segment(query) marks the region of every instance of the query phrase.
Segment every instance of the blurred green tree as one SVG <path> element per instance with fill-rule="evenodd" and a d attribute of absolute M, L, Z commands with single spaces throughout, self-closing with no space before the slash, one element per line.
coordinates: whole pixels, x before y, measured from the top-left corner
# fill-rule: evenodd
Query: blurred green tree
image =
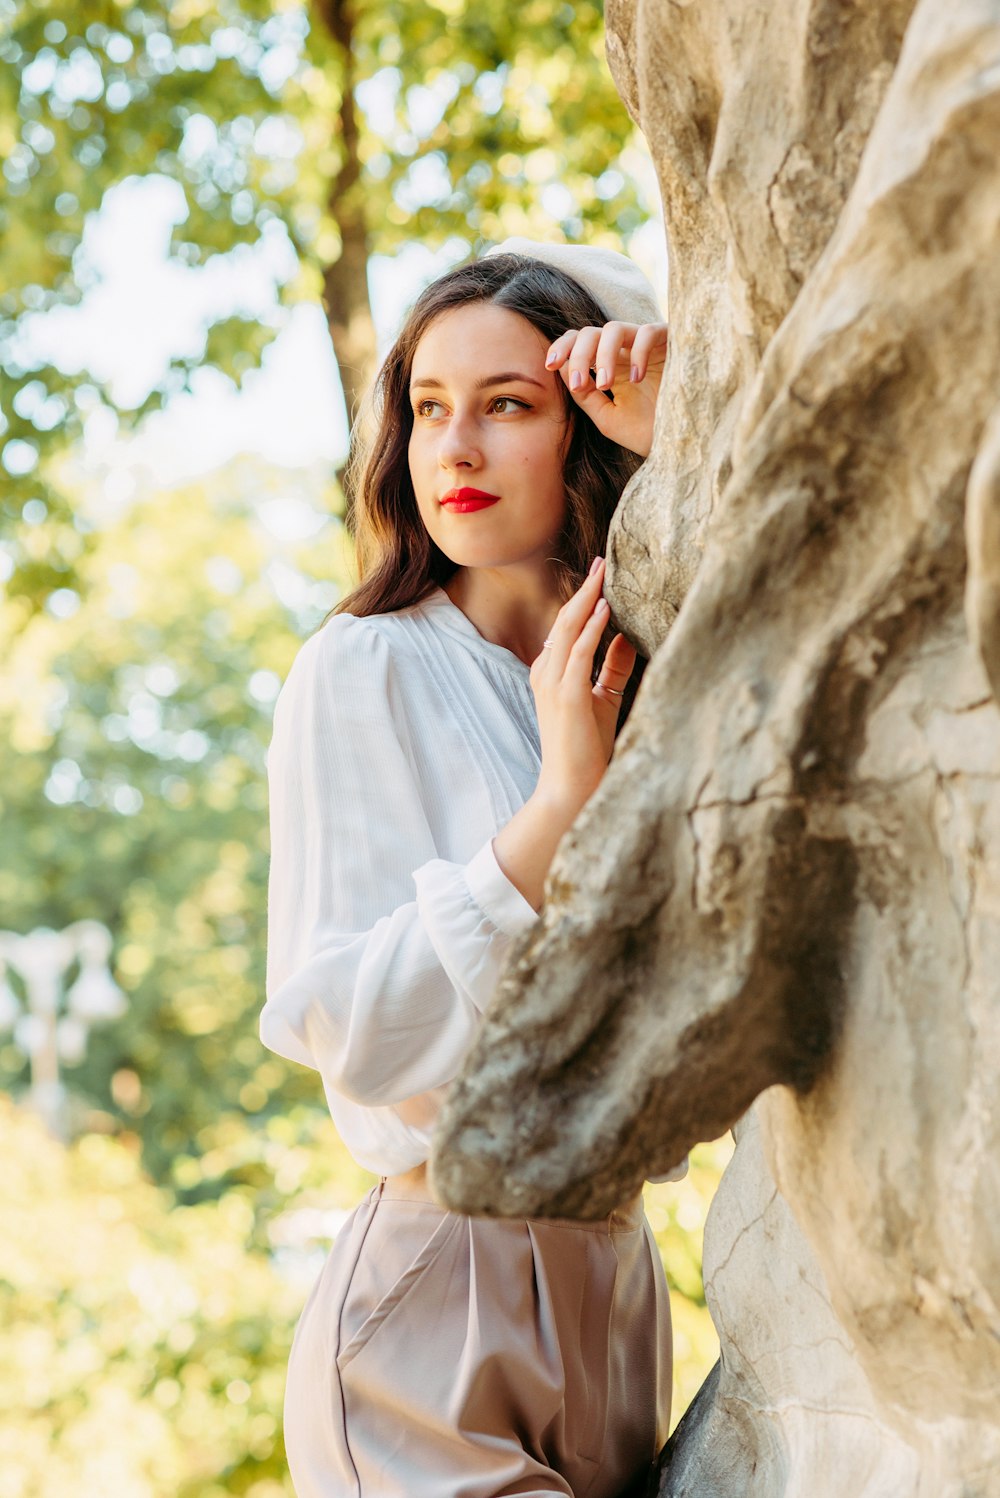
<path fill-rule="evenodd" d="M 33 349 L 32 331 L 55 309 L 77 303 L 93 288 L 94 272 L 81 248 L 85 223 L 111 187 L 131 177 L 155 174 L 178 185 L 183 198 L 169 249 L 174 262 L 191 270 L 278 237 L 295 249 L 276 295 L 285 303 L 322 296 L 349 412 L 371 372 L 375 351 L 367 272 L 370 258 L 416 240 L 460 259 L 475 243 L 521 232 L 621 243 L 643 219 L 633 184 L 615 165 L 632 129 L 604 63 L 601 0 L 528 0 L 516 7 L 474 5 L 470 0 L 384 0 L 364 5 L 341 0 L 137 0 L 0 0 L 0 237 L 3 259 L 0 300 L 0 525 L 14 569 L 7 588 L 33 606 L 71 579 L 88 539 L 74 529 L 51 459 L 78 438 L 88 416 L 100 405 L 116 406 L 115 391 L 94 367 L 69 372 Z M 175 357 L 144 401 L 116 412 L 128 424 L 185 388 L 195 367 L 213 365 L 239 384 L 279 326 L 239 306 L 220 309 L 205 322 L 203 347 Z"/>
<path fill-rule="evenodd" d="M 343 528 L 327 521 L 320 492 L 295 493 L 288 475 L 239 462 L 227 476 L 154 495 L 94 530 L 94 546 L 81 561 L 80 593 L 66 589 L 12 638 L 0 690 L 0 906 L 5 927 L 22 932 L 96 916 L 115 934 L 115 974 L 131 1002 L 124 1022 L 91 1033 L 85 1062 L 67 1076 L 77 1100 L 77 1127 L 141 1130 L 145 1167 L 186 1200 L 218 1193 L 256 1170 L 247 1121 L 313 1095 L 308 1074 L 268 1056 L 255 1035 L 263 988 L 268 825 L 264 760 L 274 699 L 302 633 L 320 621 L 347 575 Z M 270 501 L 286 509 L 296 502 L 324 528 L 318 540 L 281 547 L 261 522 Z M 10 1041 L 0 1048 L 0 1084 L 18 1090 L 27 1082 L 25 1058 Z M 15 604 L 0 606 L 0 635 Z M 76 494 L 74 506 L 89 515 L 87 495 Z"/>
<path fill-rule="evenodd" d="M 0 1241 L 0 1310 L 5 1332 L 0 1351 L 0 1444 L 4 1498 L 59 1498 L 113 1493 L 122 1498 L 222 1498 L 237 1494 L 276 1498 L 293 1492 L 285 1467 L 280 1426 L 285 1367 L 302 1291 L 281 1279 L 263 1256 L 246 1253 L 247 1206 L 237 1193 L 213 1205 L 180 1208 L 144 1178 L 131 1152 L 119 1141 L 86 1134 L 68 1151 L 49 1139 L 40 1125 L 0 1097 L 0 1137 L 7 1163 L 0 1185 L 4 1232 Z"/>

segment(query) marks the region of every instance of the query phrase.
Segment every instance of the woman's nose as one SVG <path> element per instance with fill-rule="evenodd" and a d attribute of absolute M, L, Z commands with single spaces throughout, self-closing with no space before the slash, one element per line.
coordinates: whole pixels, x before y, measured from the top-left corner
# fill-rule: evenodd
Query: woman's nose
<path fill-rule="evenodd" d="M 477 431 L 472 421 L 456 413 L 452 415 L 442 436 L 439 452 L 439 460 L 443 467 L 477 467 L 480 461 L 480 454 Z"/>

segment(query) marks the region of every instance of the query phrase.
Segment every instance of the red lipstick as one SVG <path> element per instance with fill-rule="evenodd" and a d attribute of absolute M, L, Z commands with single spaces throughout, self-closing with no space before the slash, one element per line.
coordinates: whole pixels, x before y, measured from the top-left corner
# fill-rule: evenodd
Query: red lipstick
<path fill-rule="evenodd" d="M 467 513 L 487 507 L 498 502 L 500 496 L 470 487 L 460 487 L 447 492 L 440 501 L 441 505 L 457 513 Z"/>

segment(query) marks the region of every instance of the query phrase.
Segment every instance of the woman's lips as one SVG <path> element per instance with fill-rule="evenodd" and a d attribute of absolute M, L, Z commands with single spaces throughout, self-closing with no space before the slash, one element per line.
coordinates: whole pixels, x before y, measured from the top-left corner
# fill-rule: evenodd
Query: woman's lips
<path fill-rule="evenodd" d="M 440 502 L 442 506 L 456 513 L 464 513 L 482 509 L 498 502 L 500 496 L 469 487 L 462 487 L 450 491 L 443 496 Z"/>

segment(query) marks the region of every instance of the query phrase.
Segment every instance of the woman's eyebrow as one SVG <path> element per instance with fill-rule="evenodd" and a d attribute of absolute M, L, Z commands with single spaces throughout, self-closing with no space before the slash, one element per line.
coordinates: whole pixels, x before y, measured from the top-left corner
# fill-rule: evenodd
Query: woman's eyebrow
<path fill-rule="evenodd" d="M 484 377 L 476 382 L 475 388 L 484 389 L 489 387 L 514 381 L 534 384 L 544 389 L 545 385 L 535 378 L 516 371 L 510 371 Z M 411 381 L 411 389 L 420 388 L 444 388 L 444 382 L 431 377 L 418 377 Z"/>

